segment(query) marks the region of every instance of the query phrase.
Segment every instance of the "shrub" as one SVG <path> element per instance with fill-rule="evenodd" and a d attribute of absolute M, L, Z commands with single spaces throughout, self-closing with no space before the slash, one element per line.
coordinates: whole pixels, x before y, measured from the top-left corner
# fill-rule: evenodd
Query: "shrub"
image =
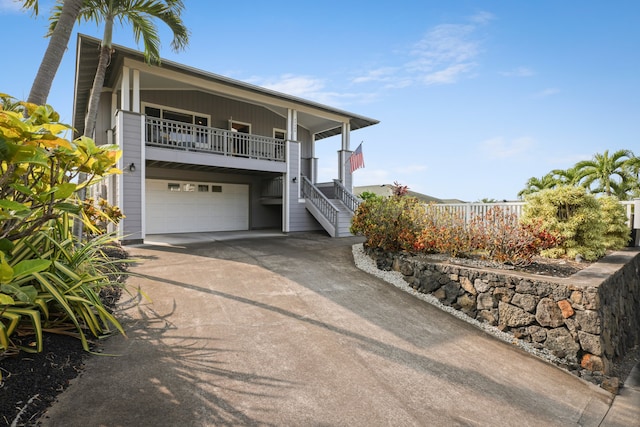
<path fill-rule="evenodd" d="M 597 199 L 600 205 L 603 220 L 605 224 L 605 232 L 603 237 L 605 249 L 616 250 L 621 249 L 627 245 L 629 241 L 631 231 L 627 223 L 627 216 L 624 207 L 616 197 L 610 196 L 604 196 Z"/>
<path fill-rule="evenodd" d="M 35 347 L 20 347 L 28 351 L 41 351 L 43 328 L 62 330 L 68 325 L 77 330 L 84 348 L 88 350 L 86 331 L 97 337 L 109 332 L 112 326 L 124 333 L 117 320 L 107 312 L 98 296 L 100 288 L 111 284 L 105 272 L 109 271 L 110 261 L 99 249 L 111 239 L 107 236 L 81 243 L 75 241 L 70 229 L 73 215 L 82 217 L 81 203 L 76 196 L 77 191 L 116 171 L 113 167 L 121 152 L 114 146 L 97 147 L 91 139 L 82 137 L 72 142 L 60 137 L 63 132 L 71 130 L 68 126 L 58 123 L 58 115 L 50 106 L 41 106 L 20 102 L 13 102 L 13 98 L 0 94 L 0 225 L 0 350 L 19 347 L 11 338 L 18 330 L 35 335 Z M 86 182 L 76 183 L 79 173 L 86 173 L 89 178 Z"/>
<path fill-rule="evenodd" d="M 365 244 L 372 248 L 378 248 L 388 251 L 412 250 L 425 218 L 425 207 L 418 199 L 411 197 L 391 197 L 389 198 L 371 198 L 360 204 L 353 218 L 350 230 L 353 234 L 363 235 L 367 238 Z"/>
<path fill-rule="evenodd" d="M 101 235 L 107 233 L 107 228 L 110 223 L 116 225 L 125 217 L 119 207 L 112 205 L 106 200 L 102 198 L 99 198 L 97 204 L 93 198 L 87 198 L 83 204 L 83 212 L 89 225 L 87 228 L 88 234 L 93 235 Z"/>
<path fill-rule="evenodd" d="M 470 233 L 473 237 L 475 248 L 486 253 L 487 257 L 498 262 L 521 266 L 530 264 L 534 256 L 538 255 L 542 251 L 557 246 L 560 240 L 558 236 L 544 229 L 542 222 L 538 220 L 523 225 L 519 220 L 516 214 L 508 214 L 499 208 L 492 208 L 482 217 L 474 218 L 470 225 Z"/>
<path fill-rule="evenodd" d="M 374 199 L 381 199 L 382 197 L 372 192 L 364 191 L 359 196 L 362 200 L 366 201 Z"/>
<path fill-rule="evenodd" d="M 538 224 L 542 228 L 560 237 L 561 243 L 556 247 L 542 251 L 542 256 L 557 257 L 563 256 L 574 257 L 579 254 L 587 260 L 595 260 L 604 255 L 606 247 L 604 238 L 606 227 L 600 205 L 595 197 L 587 193 L 584 188 L 578 187 L 563 186 L 557 188 L 544 190 L 533 194 L 527 197 L 527 204 L 524 209 L 522 223 L 530 226 Z"/>
<path fill-rule="evenodd" d="M 452 256 L 460 256 L 468 255 L 474 250 L 473 241 L 473 237 L 465 225 L 464 218 L 451 211 L 438 209 L 435 205 L 430 205 L 427 209 L 423 228 L 418 235 L 414 244 L 413 249 L 419 252 L 436 253 L 443 253 Z"/>

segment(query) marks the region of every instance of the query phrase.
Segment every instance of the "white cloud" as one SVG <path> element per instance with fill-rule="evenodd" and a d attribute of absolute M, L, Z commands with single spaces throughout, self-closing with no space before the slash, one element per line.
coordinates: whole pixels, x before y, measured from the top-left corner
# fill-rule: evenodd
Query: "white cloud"
<path fill-rule="evenodd" d="M 274 80 L 265 81 L 259 82 L 260 86 L 276 91 L 296 96 L 305 97 L 321 92 L 325 85 L 324 80 L 307 76 L 298 76 L 291 74 L 285 74 Z"/>
<path fill-rule="evenodd" d="M 244 80 L 268 89 L 330 105 L 339 106 L 346 103 L 366 103 L 376 98 L 381 90 L 405 88 L 418 83 L 426 85 L 445 84 L 452 84 L 464 77 L 472 76 L 472 72 L 477 66 L 477 59 L 481 51 L 481 38 L 477 35 L 479 27 L 494 19 L 493 14 L 481 12 L 469 18 L 466 24 L 442 24 L 434 27 L 420 40 L 414 44 L 399 62 L 405 64 L 401 67 L 385 66 L 373 68 L 352 79 L 351 83 L 370 88 L 368 92 L 326 91 L 327 86 L 335 87 L 336 85 L 315 76 L 287 74 L 275 78 L 255 77 Z"/>
<path fill-rule="evenodd" d="M 354 84 L 355 83 L 378 82 L 387 82 L 392 80 L 397 69 L 398 68 L 392 67 L 383 67 L 378 69 L 370 70 L 369 72 L 362 76 L 357 77 L 352 80 Z"/>
<path fill-rule="evenodd" d="M 470 71 L 474 67 L 474 63 L 464 63 L 462 64 L 458 64 L 452 65 L 445 69 L 438 71 L 425 75 L 422 79 L 423 82 L 428 85 L 435 84 L 446 84 L 455 83 L 460 77 L 462 75 Z"/>
<path fill-rule="evenodd" d="M 492 14 L 482 12 L 470 18 L 471 24 L 442 24 L 435 27 L 431 30 L 418 42 L 414 45 L 410 53 L 415 59 L 406 64 L 406 69 L 408 73 L 417 75 L 416 79 L 428 85 L 435 84 L 451 84 L 470 74 L 477 64 L 477 59 L 481 52 L 481 39 L 477 33 L 479 25 L 485 24 L 494 18 Z"/>
<path fill-rule="evenodd" d="M 481 149 L 488 157 L 500 159 L 513 158 L 528 151 L 535 146 L 535 141 L 529 137 L 521 137 L 509 141 L 502 137 L 496 137 L 483 141 L 481 144 Z"/>
<path fill-rule="evenodd" d="M 479 48 L 478 42 L 470 37 L 475 27 L 471 25 L 442 24 L 437 26 L 426 34 L 424 38 L 415 44 L 411 54 L 418 59 L 410 64 L 418 70 L 430 71 L 435 67 L 445 64 L 453 64 L 467 61 L 475 57 L 478 53 Z"/>
<path fill-rule="evenodd" d="M 315 101 L 326 105 L 339 106 L 348 101 L 356 100 L 361 103 L 365 103 L 369 102 L 376 97 L 376 93 L 358 93 L 327 91 L 325 80 L 310 76 L 286 74 L 276 78 L 266 78 L 255 76 L 244 80 L 256 85 L 285 94 Z"/>
<path fill-rule="evenodd" d="M 532 95 L 531 97 L 535 99 L 540 99 L 548 97 L 556 94 L 560 92 L 560 90 L 556 88 L 548 88 L 543 90 Z"/>
<path fill-rule="evenodd" d="M 480 12 L 479 12 L 475 15 L 471 16 L 469 20 L 472 22 L 479 24 L 486 24 L 495 19 L 495 16 L 488 12 L 482 11 Z"/>
<path fill-rule="evenodd" d="M 531 69 L 527 67 L 518 67 L 514 69 L 500 73 L 501 75 L 509 77 L 528 77 L 533 76 L 537 73 Z"/>

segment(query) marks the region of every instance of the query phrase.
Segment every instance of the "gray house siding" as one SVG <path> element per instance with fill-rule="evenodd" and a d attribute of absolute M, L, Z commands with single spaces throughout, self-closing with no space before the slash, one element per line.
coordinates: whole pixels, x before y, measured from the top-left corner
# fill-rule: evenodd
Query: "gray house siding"
<path fill-rule="evenodd" d="M 142 158 L 142 129 L 141 114 L 121 111 L 118 114 L 118 124 L 123 128 L 121 133 L 123 140 L 118 142 L 123 151 L 121 161 L 123 173 L 120 177 L 122 188 L 126 188 L 121 197 L 120 207 L 126 217 L 122 222 L 123 241 L 138 241 L 143 239 L 142 231 L 143 223 L 143 194 L 144 170 Z M 136 170 L 132 172 L 127 168 L 132 163 L 136 166 Z"/>

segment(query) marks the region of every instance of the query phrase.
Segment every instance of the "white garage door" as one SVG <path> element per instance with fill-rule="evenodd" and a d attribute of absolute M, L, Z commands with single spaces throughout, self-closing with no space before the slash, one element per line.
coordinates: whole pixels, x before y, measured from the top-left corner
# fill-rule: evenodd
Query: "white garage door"
<path fill-rule="evenodd" d="M 249 230 L 249 190 L 248 185 L 240 184 L 227 184 L 158 180 L 146 180 L 146 234 L 191 232 Z"/>

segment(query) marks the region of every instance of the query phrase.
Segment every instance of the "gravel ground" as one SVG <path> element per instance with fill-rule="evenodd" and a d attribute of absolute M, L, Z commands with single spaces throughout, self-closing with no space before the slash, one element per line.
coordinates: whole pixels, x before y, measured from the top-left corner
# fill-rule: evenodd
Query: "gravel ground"
<path fill-rule="evenodd" d="M 525 342 L 514 338 L 511 334 L 503 332 L 488 324 L 471 318 L 463 313 L 449 306 L 444 305 L 432 295 L 419 292 L 409 286 L 400 272 L 392 271 L 385 271 L 378 269 L 374 260 L 364 253 L 362 244 L 354 244 L 352 249 L 355 265 L 360 269 L 387 282 L 404 291 L 451 314 L 456 317 L 479 328 L 505 342 L 516 346 L 529 353 L 558 366 L 565 367 L 567 363 L 553 355 L 549 351 L 537 349 Z M 633 367 L 640 363 L 640 346 L 636 346 L 633 350 L 628 352 L 624 359 L 615 362 L 612 369 L 613 375 L 623 382 L 627 378 Z M 574 265 L 577 271 L 584 267 Z"/>

